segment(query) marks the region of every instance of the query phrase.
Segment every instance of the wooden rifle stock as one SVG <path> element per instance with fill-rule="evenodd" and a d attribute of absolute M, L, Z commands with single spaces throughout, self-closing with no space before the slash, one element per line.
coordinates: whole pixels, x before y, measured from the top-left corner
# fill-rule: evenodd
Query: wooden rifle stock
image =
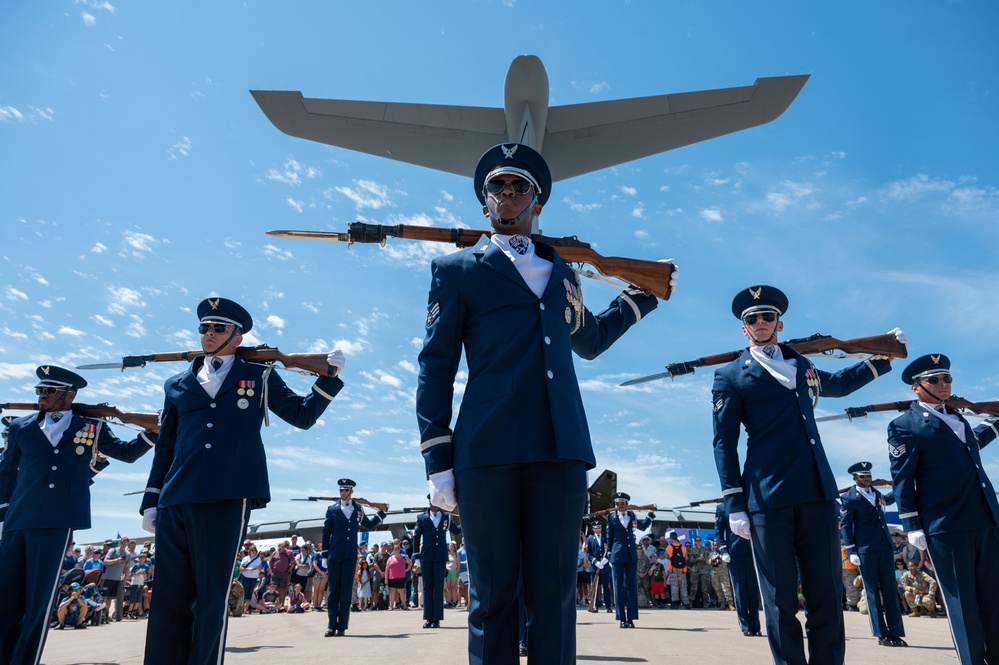
<path fill-rule="evenodd" d="M 287 354 L 274 347 L 262 345 L 255 347 L 241 346 L 236 348 L 236 355 L 248 362 L 261 363 L 281 362 L 285 367 L 299 369 L 319 375 L 332 377 L 335 373 L 327 362 L 327 353 L 295 353 Z M 149 362 L 168 362 L 185 361 L 189 362 L 204 354 L 204 350 L 189 350 L 191 351 L 170 352 L 133 356 L 126 356 L 122 358 L 122 369 L 133 367 L 143 367 Z"/>
<path fill-rule="evenodd" d="M 586 520 L 613 512 L 618 508 L 609 508 L 603 510 L 592 512 L 583 516 L 582 520 Z M 629 504 L 626 508 L 626 510 L 631 510 L 654 511 L 657 509 L 655 503 L 638 506 Z"/>
<path fill-rule="evenodd" d="M 845 416 L 832 416 L 815 419 L 817 421 L 832 420 L 846 418 L 850 420 L 861 417 L 866 417 L 869 413 L 893 411 L 903 412 L 909 409 L 914 400 L 909 399 L 900 401 L 875 404 L 857 407 L 849 407 L 845 409 Z M 999 401 L 979 402 L 972 402 L 958 396 L 952 396 L 946 400 L 946 404 L 957 409 L 964 409 L 979 414 L 985 414 L 999 416 Z"/>
<path fill-rule="evenodd" d="M 845 340 L 840 340 L 830 336 L 817 333 L 805 338 L 794 339 L 781 343 L 802 355 L 829 354 L 836 350 L 851 354 L 863 353 L 901 358 L 907 357 L 907 350 L 905 345 L 899 342 L 893 333 Z M 742 354 L 741 350 L 704 357 L 685 362 L 669 364 L 665 367 L 671 377 L 693 373 L 696 368 L 716 365 L 732 362 Z"/>
<path fill-rule="evenodd" d="M 134 425 L 155 433 L 159 432 L 159 417 L 157 413 L 125 412 L 121 411 L 116 407 L 107 404 L 89 405 L 91 404 L 74 403 L 71 408 L 74 412 L 86 417 L 101 419 L 116 418 L 122 422 Z M 37 403 L 12 403 L 0 403 L 0 411 L 5 409 L 14 410 L 37 411 L 39 407 Z"/>
<path fill-rule="evenodd" d="M 882 479 L 872 480 L 871 487 L 890 487 L 892 484 L 892 480 Z M 854 485 L 839 489 L 838 492 L 841 495 L 851 489 Z"/>
<path fill-rule="evenodd" d="M 953 396 L 946 400 L 946 404 L 959 409 L 966 409 L 979 414 L 987 414 L 995 416 L 999 416 L 999 401 L 981 402 L 971 402 L 963 398 L 957 396 Z"/>
<path fill-rule="evenodd" d="M 654 261 L 602 256 L 575 236 L 556 238 L 533 233 L 532 240 L 549 245 L 568 263 L 587 263 L 595 267 L 601 275 L 620 279 L 663 300 L 668 300 L 671 294 L 670 280 L 675 266 L 671 261 Z M 347 233 L 312 231 L 278 230 L 268 231 L 268 235 L 290 238 L 339 241 L 350 243 L 377 243 L 383 245 L 389 237 L 454 244 L 459 247 L 468 247 L 477 243 L 482 236 L 491 234 L 490 230 L 476 229 L 447 228 L 412 225 L 380 225 L 356 222 L 348 225 Z"/>

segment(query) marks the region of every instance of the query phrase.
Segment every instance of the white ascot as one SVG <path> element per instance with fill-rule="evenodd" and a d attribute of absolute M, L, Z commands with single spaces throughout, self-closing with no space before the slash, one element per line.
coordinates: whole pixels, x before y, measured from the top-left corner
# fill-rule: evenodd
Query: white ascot
<path fill-rule="evenodd" d="M 198 381 L 211 398 L 215 398 L 223 383 L 233 363 L 235 356 L 233 354 L 225 356 L 206 357 L 204 363 L 198 372 L 197 377 Z M 221 364 L 217 369 L 214 365 L 217 360 L 221 360 Z"/>
<path fill-rule="evenodd" d="M 966 438 L 964 420 L 955 414 L 947 413 L 943 405 L 935 404 L 929 404 L 922 402 L 918 403 L 930 413 L 943 421 L 963 443 L 967 443 Z"/>
<path fill-rule="evenodd" d="M 785 387 L 792 390 L 796 388 L 796 376 L 797 368 L 796 359 L 785 359 L 779 346 L 775 344 L 768 344 L 762 347 L 750 346 L 750 353 L 753 359 L 760 363 L 769 374 Z"/>
<path fill-rule="evenodd" d="M 533 293 L 540 298 L 544 292 L 552 272 L 552 263 L 536 255 L 534 243 L 529 237 L 521 235 L 508 236 L 499 234 L 492 234 L 490 241 L 502 250 L 505 255 L 511 260 L 517 270 Z"/>
<path fill-rule="evenodd" d="M 72 419 L 71 411 L 50 412 L 46 413 L 44 417 L 39 424 L 40 429 L 53 446 L 57 446 L 62 436 L 69 427 Z"/>
<path fill-rule="evenodd" d="M 354 508 L 353 501 L 345 501 L 347 502 L 341 501 L 340 504 L 340 508 L 345 517 L 349 520 L 353 514 Z"/>
<path fill-rule="evenodd" d="M 435 513 L 436 512 L 431 511 L 430 516 L 435 528 L 439 528 L 442 518 L 442 512 L 439 511 Z"/>
<path fill-rule="evenodd" d="M 874 506 L 876 506 L 876 499 L 875 494 L 872 488 L 863 488 L 858 485 L 856 487 L 859 493 L 863 496 Z"/>

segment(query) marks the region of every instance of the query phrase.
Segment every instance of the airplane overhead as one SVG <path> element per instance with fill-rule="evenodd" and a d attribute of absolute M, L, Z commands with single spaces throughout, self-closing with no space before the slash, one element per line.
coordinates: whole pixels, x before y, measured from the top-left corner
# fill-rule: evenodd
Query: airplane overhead
<path fill-rule="evenodd" d="M 300 91 L 250 91 L 255 100 L 271 122 L 282 132 L 296 137 L 470 177 L 483 151 L 498 143 L 518 141 L 537 149 L 547 160 L 554 180 L 562 180 L 763 124 L 776 119 L 788 108 L 808 79 L 808 75 L 759 78 L 748 86 L 549 107 L 548 75 L 539 58 L 528 55 L 515 57 L 506 75 L 503 108 L 305 98 Z"/>

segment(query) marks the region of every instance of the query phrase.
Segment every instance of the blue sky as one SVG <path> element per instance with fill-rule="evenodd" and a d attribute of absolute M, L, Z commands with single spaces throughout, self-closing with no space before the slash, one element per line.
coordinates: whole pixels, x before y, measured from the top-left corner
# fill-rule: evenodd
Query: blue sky
<path fill-rule="evenodd" d="M 971 399 L 997 399 L 995 269 L 999 242 L 999 60 L 994 35 L 999 6 L 985 2 L 825 3 L 479 1 L 430 5 L 330 2 L 154 3 L 65 1 L 8 5 L 0 27 L 0 401 L 31 401 L 35 366 L 42 363 L 76 364 L 197 347 L 195 305 L 216 293 L 243 303 L 258 321 L 250 338 L 292 352 L 327 350 L 334 342 L 347 353 L 346 387 L 314 429 L 305 433 L 277 423 L 266 432 L 274 501 L 253 522 L 319 517 L 322 509 L 289 498 L 332 492 L 337 477 L 353 477 L 361 496 L 399 506 L 420 505 L 426 492 L 414 410 L 417 358 L 423 334 L 429 259 L 448 248 L 397 240 L 383 248 L 271 239 L 263 232 L 277 228 L 344 230 L 350 221 L 483 226 L 469 179 L 290 138 L 273 128 L 253 101 L 249 89 L 301 90 L 307 97 L 502 106 L 502 78 L 515 55 L 537 54 L 548 68 L 552 105 L 746 85 L 758 77 L 807 73 L 812 77 L 787 112 L 771 124 L 559 183 L 540 221 L 547 235 L 576 234 L 605 254 L 651 259 L 673 257 L 682 268 L 678 293 L 597 361 L 576 363 L 600 469 L 612 469 L 635 500 L 675 506 L 717 495 L 709 406 L 712 371 L 624 390 L 617 383 L 679 361 L 739 348 L 744 341 L 728 308 L 735 292 L 755 282 L 779 285 L 790 297 L 785 338 L 820 332 L 842 338 L 879 334 L 900 325 L 910 337 L 910 356 L 943 351 L 954 360 L 955 392 Z M 138 531 L 138 498 L 121 494 L 144 487 L 151 455 L 133 465 L 114 463 L 93 486 L 94 530 L 76 535 L 79 542 Z M 160 365 L 126 372 L 90 372 L 79 402 L 108 401 L 126 410 L 153 411 L 161 405 L 163 380 L 182 366 Z M 844 487 L 850 463 L 869 458 L 878 477 L 888 475 L 884 434 L 889 415 L 821 427 L 827 452 Z M 820 416 L 851 406 L 906 398 L 896 371 L 846 399 L 820 401 Z M 617 290 L 589 281 L 583 286 L 589 307 L 601 310 Z M 983 459 L 996 478 L 999 458 L 987 449 Z M 287 373 L 288 383 L 305 392 L 309 379 Z M 818 366 L 834 371 L 850 361 L 822 359 Z"/>

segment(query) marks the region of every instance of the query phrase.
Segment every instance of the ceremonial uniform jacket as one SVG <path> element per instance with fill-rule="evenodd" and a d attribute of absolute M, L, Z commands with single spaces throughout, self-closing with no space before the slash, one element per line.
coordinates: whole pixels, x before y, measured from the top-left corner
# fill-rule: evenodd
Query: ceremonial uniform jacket
<path fill-rule="evenodd" d="M 796 389 L 790 390 L 782 385 L 745 349 L 737 360 L 716 371 L 712 391 L 715 459 L 727 513 L 767 510 L 821 500 L 836 500 L 840 494 L 821 442 L 813 411 L 813 401 L 816 396 L 840 397 L 849 394 L 892 369 L 888 360 L 866 360 L 834 374 L 815 369 L 807 359 L 782 344 L 783 358 L 797 360 Z M 740 471 L 738 445 L 741 426 L 746 426 L 747 448 L 745 465 Z"/>
<path fill-rule="evenodd" d="M 442 511 L 439 525 L 435 526 L 429 509 L 418 515 L 414 529 L 412 546 L 413 552 L 418 553 L 413 558 L 418 559 L 422 562 L 448 561 L 448 547 L 445 533 L 449 531 L 455 535 L 461 532 L 461 527 L 454 523 L 450 514 Z"/>
<path fill-rule="evenodd" d="M 250 509 L 264 507 L 270 499 L 265 452 L 260 430 L 264 419 L 264 399 L 271 412 L 295 427 L 308 429 L 316 422 L 343 386 L 340 378 L 318 377 L 309 395 L 300 396 L 290 389 L 277 373 L 266 367 L 235 358 L 215 398 L 210 397 L 198 381 L 197 374 L 204 361 L 203 355 L 193 361 L 187 370 L 167 380 L 164 387 L 165 397 L 159 439 L 140 512 L 150 507 L 204 503 L 233 499 L 250 499 Z"/>
<path fill-rule="evenodd" d="M 595 565 L 608 555 L 608 539 L 606 535 L 602 535 L 599 544 L 596 535 L 589 535 L 586 540 L 585 547 L 587 557 L 591 566 L 591 570 L 596 571 Z"/>
<path fill-rule="evenodd" d="M 606 531 L 608 558 L 612 564 L 624 563 L 637 564 L 637 556 L 635 534 L 636 528 L 641 531 L 645 531 L 653 524 L 654 514 L 650 512 L 643 520 L 637 520 L 634 511 L 626 511 L 629 518 L 627 528 L 621 523 L 616 510 L 610 513 L 606 520 Z"/>
<path fill-rule="evenodd" d="M 894 547 L 884 514 L 885 506 L 895 503 L 894 493 L 883 495 L 875 488 L 870 487 L 876 497 L 873 505 L 854 485 L 841 496 L 841 513 L 842 535 L 847 556 L 851 554 L 863 554 L 877 551 L 892 552 Z"/>
<path fill-rule="evenodd" d="M 922 530 L 929 535 L 999 526 L 999 507 L 993 486 L 982 465 L 980 450 L 998 436 L 994 418 L 988 419 L 974 429 L 964 420 L 965 444 L 961 441 L 944 421 L 929 412 L 927 407 L 914 400 L 908 410 L 888 425 L 888 447 L 894 491 L 903 528 L 908 532 Z"/>
<path fill-rule="evenodd" d="M 362 526 L 365 530 L 372 530 L 384 519 L 385 513 L 379 510 L 374 516 L 370 517 L 364 514 L 362 507 L 357 502 L 353 502 L 354 509 L 349 519 L 345 516 L 341 507 L 341 500 L 336 500 L 327 510 L 322 534 L 321 551 L 328 561 L 333 561 L 357 558 L 358 554 L 357 533 Z"/>
<path fill-rule="evenodd" d="M 583 307 L 575 275 L 550 246 L 535 242 L 535 253 L 552 262 L 552 274 L 540 299 L 534 294 L 504 252 L 485 236 L 476 246 L 433 260 L 425 342 L 419 358 L 420 370 L 417 394 L 417 413 L 427 473 L 485 466 L 559 459 L 580 460 L 592 469 L 595 460 L 570 350 L 590 360 L 611 346 L 625 331 L 658 305 L 655 296 L 626 290 L 596 317 Z M 454 381 L 464 346 L 468 375 L 458 419 L 451 430 Z"/>
<path fill-rule="evenodd" d="M 151 432 L 142 432 L 137 438 L 127 442 L 118 439 L 102 421 L 73 414 L 71 422 L 54 447 L 39 427 L 39 413 L 15 419 L 8 429 L 8 447 L 0 457 L 0 522 L 4 522 L 4 530 L 44 528 L 87 529 L 91 527 L 90 492 L 91 477 L 103 466 L 96 458 L 97 454 L 127 462 L 133 462 L 153 448 L 157 436 Z"/>

